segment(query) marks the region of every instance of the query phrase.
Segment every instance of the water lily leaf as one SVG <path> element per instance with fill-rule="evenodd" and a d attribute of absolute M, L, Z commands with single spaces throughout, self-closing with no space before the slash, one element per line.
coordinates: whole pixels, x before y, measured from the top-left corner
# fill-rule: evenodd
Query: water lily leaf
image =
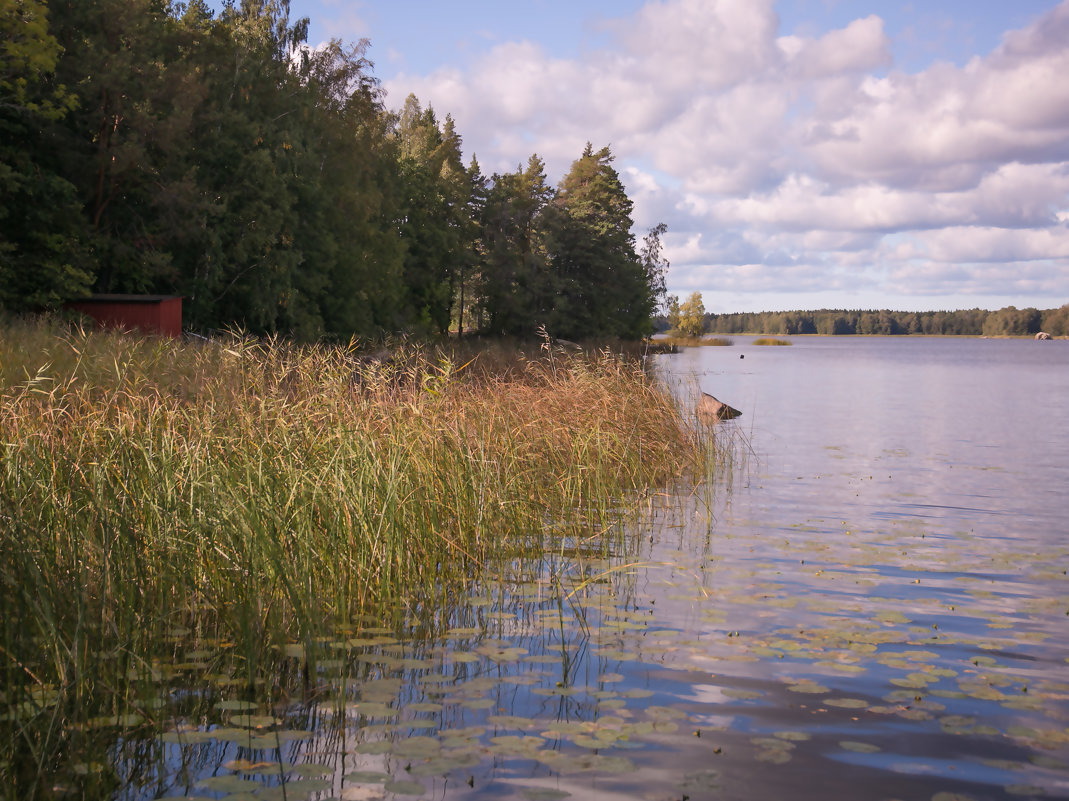
<path fill-rule="evenodd" d="M 452 759 L 442 756 L 424 758 L 424 761 L 415 763 L 408 767 L 406 771 L 410 776 L 418 777 L 444 776 L 448 773 L 458 767 L 458 763 Z"/>
<path fill-rule="evenodd" d="M 1069 770 L 1069 763 L 1059 759 L 1045 755 L 1038 754 L 1031 757 L 1030 761 L 1037 766 L 1053 770 L 1064 771 Z"/>
<path fill-rule="evenodd" d="M 429 719 L 415 719 L 404 721 L 396 724 L 396 729 L 401 730 L 405 729 L 416 730 L 438 729 L 438 724 L 435 720 Z"/>
<path fill-rule="evenodd" d="M 443 710 L 443 705 L 439 703 L 425 702 L 418 702 L 407 704 L 405 708 L 410 711 L 415 712 L 439 712 Z"/>
<path fill-rule="evenodd" d="M 529 801 L 557 801 L 571 796 L 570 792 L 551 788 L 525 787 L 520 790 L 520 794 Z"/>
<path fill-rule="evenodd" d="M 292 768 L 291 773 L 302 778 L 308 778 L 328 775 L 333 773 L 334 769 L 327 765 L 319 763 L 303 763 Z"/>
<path fill-rule="evenodd" d="M 774 764 L 783 764 L 790 761 L 792 757 L 789 751 L 782 749 L 767 749 L 758 751 L 755 757 L 758 761 L 766 762 Z"/>
<path fill-rule="evenodd" d="M 597 650 L 598 655 L 609 661 L 615 661 L 619 662 L 635 660 L 639 658 L 638 654 L 634 652 L 613 648 L 608 649 L 601 648 Z"/>
<path fill-rule="evenodd" d="M 873 618 L 883 623 L 894 624 L 905 624 L 912 621 L 900 612 L 896 610 L 884 610 L 876 613 Z"/>
<path fill-rule="evenodd" d="M 251 730 L 234 727 L 218 727 L 210 731 L 211 738 L 224 742 L 231 742 L 239 744 L 245 744 L 249 742 L 252 736 Z"/>
<path fill-rule="evenodd" d="M 426 791 L 423 785 L 418 782 L 407 780 L 393 780 L 385 783 L 384 789 L 395 794 L 415 796 L 423 795 Z"/>
<path fill-rule="evenodd" d="M 273 734 L 260 735 L 262 736 L 253 737 L 242 744 L 253 750 L 276 750 L 281 746 L 282 742 Z"/>
<path fill-rule="evenodd" d="M 485 727 L 479 726 L 444 730 L 441 734 L 443 738 L 448 736 L 449 738 L 459 740 L 475 740 L 482 736 L 486 731 Z"/>
<path fill-rule="evenodd" d="M 935 680 L 929 677 L 917 674 L 911 674 L 906 677 L 895 677 L 890 679 L 890 683 L 896 686 L 919 689 L 927 688 L 928 684 Z"/>
<path fill-rule="evenodd" d="M 342 778 L 347 782 L 360 783 L 376 783 L 380 784 L 390 780 L 389 774 L 375 771 L 355 771 L 346 775 Z"/>
<path fill-rule="evenodd" d="M 287 730 L 278 732 L 273 735 L 268 735 L 268 737 L 277 737 L 278 741 L 283 743 L 307 740 L 314 738 L 314 733 L 310 731 L 300 730 Z"/>
<path fill-rule="evenodd" d="M 250 792 L 262 786 L 259 784 L 241 776 L 229 774 L 227 775 L 208 777 L 197 782 L 197 787 L 207 790 L 224 793 L 237 793 Z"/>
<path fill-rule="evenodd" d="M 571 738 L 574 744 L 582 748 L 587 748 L 595 750 L 605 747 L 605 744 L 593 737 L 586 734 L 580 734 Z"/>
<path fill-rule="evenodd" d="M 340 797 L 341 801 L 383 801 L 385 798 L 385 789 L 378 787 L 361 787 L 349 787 L 342 789 Z"/>
<path fill-rule="evenodd" d="M 134 713 L 126 713 L 128 714 L 104 716 L 93 718 L 87 722 L 86 727 L 90 729 L 109 728 L 125 728 L 138 726 L 145 720 L 140 714 Z"/>
<path fill-rule="evenodd" d="M 680 710 L 671 707 L 661 706 L 650 706 L 645 710 L 645 714 L 650 718 L 654 720 L 678 720 L 686 717 L 686 713 Z"/>
<path fill-rule="evenodd" d="M 839 746 L 845 750 L 858 753 L 876 753 L 881 750 L 878 746 L 868 743 L 856 741 L 840 741 Z"/>
<path fill-rule="evenodd" d="M 437 738 L 426 736 L 415 736 L 396 742 L 390 752 L 400 756 L 425 758 L 437 755 L 441 750 L 441 743 Z"/>
<path fill-rule="evenodd" d="M 400 714 L 400 710 L 394 708 L 385 703 L 364 701 L 362 702 L 355 702 L 349 705 L 348 709 L 362 716 L 370 718 L 395 718 Z"/>
<path fill-rule="evenodd" d="M 843 662 L 817 661 L 816 667 L 827 669 L 846 674 L 856 675 L 867 672 L 868 668 L 862 665 L 854 664 Z"/>
<path fill-rule="evenodd" d="M 684 791 L 691 792 L 701 792 L 719 789 L 719 771 L 708 769 L 687 774 L 684 777 L 676 786 Z"/>
<path fill-rule="evenodd" d="M 792 750 L 795 746 L 791 742 L 773 737 L 751 737 L 751 743 L 760 747 L 768 749 L 773 749 Z"/>
<path fill-rule="evenodd" d="M 291 801 L 305 799 L 318 792 L 329 789 L 330 785 L 329 781 L 318 779 L 302 779 L 291 781 L 279 786 L 256 790 L 256 797 L 265 801 Z"/>
<path fill-rule="evenodd" d="M 498 735 L 490 738 L 490 743 L 495 750 L 501 750 L 508 753 L 522 753 L 536 750 L 546 743 L 545 739 L 535 735 L 520 736 L 514 735 Z"/>
<path fill-rule="evenodd" d="M 822 702 L 826 705 L 840 708 L 857 709 L 868 707 L 868 702 L 861 699 L 851 698 L 827 698 Z"/>
<path fill-rule="evenodd" d="M 528 653 L 527 649 L 519 647 L 510 647 L 504 648 L 484 645 L 478 648 L 477 652 L 485 656 L 495 663 L 502 663 L 518 661 L 520 657 Z"/>
<path fill-rule="evenodd" d="M 789 685 L 787 689 L 792 692 L 810 694 L 822 694 L 830 691 L 830 688 L 826 687 L 811 680 L 803 680 L 797 683 Z"/>
<path fill-rule="evenodd" d="M 229 719 L 231 726 L 242 728 L 255 729 L 264 729 L 273 727 L 282 724 L 281 720 L 272 716 L 266 715 L 256 715 L 234 714 Z"/>
<path fill-rule="evenodd" d="M 546 726 L 541 735 L 545 737 L 551 737 L 559 735 L 582 734 L 587 733 L 590 729 L 590 724 L 579 721 L 555 721 Z"/>
<path fill-rule="evenodd" d="M 355 753 L 367 755 L 377 755 L 390 753 L 393 747 L 392 742 L 385 740 L 378 740 L 358 744 L 354 749 Z"/>
<path fill-rule="evenodd" d="M 236 700 L 226 700 L 218 702 L 214 708 L 224 711 L 249 712 L 256 710 L 259 706 L 252 702 L 234 699 Z"/>
<path fill-rule="evenodd" d="M 933 715 L 922 709 L 914 708 L 910 709 L 899 709 L 896 714 L 900 717 L 905 719 L 917 721 L 929 720 L 933 718 Z"/>
<path fill-rule="evenodd" d="M 559 696 L 568 697 L 576 695 L 582 691 L 574 687 L 565 687 L 536 687 L 531 690 L 533 694 L 548 696 Z"/>

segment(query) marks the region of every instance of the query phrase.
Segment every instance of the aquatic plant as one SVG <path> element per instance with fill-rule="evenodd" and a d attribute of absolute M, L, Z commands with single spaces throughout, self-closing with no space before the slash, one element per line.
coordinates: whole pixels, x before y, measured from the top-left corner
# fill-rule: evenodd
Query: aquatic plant
<path fill-rule="evenodd" d="M 753 340 L 752 344 L 759 346 L 790 346 L 792 341 L 776 338 L 760 337 Z"/>
<path fill-rule="evenodd" d="M 691 337 L 672 335 L 658 337 L 653 343 L 658 346 L 681 346 L 686 347 L 709 346 L 732 346 L 734 343 L 732 339 L 724 337 L 710 336 Z"/>
<path fill-rule="evenodd" d="M 358 616 L 446 597 L 486 570 L 498 556 L 534 552 L 566 534 L 590 538 L 627 513 L 636 492 L 716 462 L 715 445 L 635 362 L 600 353 L 464 354 L 406 345 L 387 360 L 360 360 L 357 345 L 298 347 L 279 340 L 258 341 L 236 335 L 213 341 L 184 342 L 24 323 L 6 323 L 0 338 L 0 604 L 0 784 L 23 798 L 51 792 L 52 782 L 74 782 L 85 795 L 107 795 L 109 772 L 100 767 L 100 750 L 115 741 L 115 732 L 152 724 L 159 701 L 155 680 L 163 664 L 184 663 L 226 673 L 247 699 L 308 690 L 325 649 L 322 639 Z M 181 656 L 201 645 L 210 646 L 215 664 Z"/>

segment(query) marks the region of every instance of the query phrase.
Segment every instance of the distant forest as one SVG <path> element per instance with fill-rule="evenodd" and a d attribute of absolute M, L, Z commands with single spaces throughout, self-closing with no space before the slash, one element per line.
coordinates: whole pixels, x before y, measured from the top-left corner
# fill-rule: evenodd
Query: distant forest
<path fill-rule="evenodd" d="M 239 0 L 217 14 L 202 0 L 0 0 L 0 312 L 22 313 L 54 308 L 90 293 L 182 294 L 185 326 L 198 332 L 237 325 L 252 333 L 279 333 L 305 340 L 400 331 L 435 333 L 453 331 L 532 335 L 541 324 L 558 337 L 638 337 L 651 331 L 651 316 L 664 296 L 663 224 L 638 243 L 632 233 L 632 204 L 614 168 L 611 150 L 587 145 L 558 186 L 550 186 L 537 154 L 509 173 L 484 176 L 476 159 L 462 164 L 461 139 L 449 114 L 442 118 L 411 95 L 398 113 L 389 111 L 364 43 L 307 47 L 308 19 L 290 21 L 288 0 Z"/>
<path fill-rule="evenodd" d="M 1043 331 L 1054 336 L 1069 336 L 1069 303 L 1056 309 L 1040 310 L 1033 308 L 1018 309 L 1012 306 L 995 311 L 976 309 L 955 311 L 904 312 L 881 310 L 831 310 L 714 314 L 705 314 L 705 331 L 714 334 L 744 334 L 909 335 L 1027 336 Z"/>

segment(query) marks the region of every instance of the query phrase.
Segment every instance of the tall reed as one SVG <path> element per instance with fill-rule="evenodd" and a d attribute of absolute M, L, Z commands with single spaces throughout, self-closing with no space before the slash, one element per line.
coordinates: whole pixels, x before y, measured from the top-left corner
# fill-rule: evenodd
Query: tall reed
<path fill-rule="evenodd" d="M 56 776 L 93 773 L 79 762 L 101 719 L 123 726 L 133 712 L 152 720 L 152 677 L 177 640 L 222 644 L 250 695 L 277 681 L 275 655 L 287 643 L 305 645 L 304 676 L 313 675 L 317 642 L 333 627 L 391 602 L 449 592 L 483 571 L 496 555 L 545 545 L 549 522 L 588 534 L 600 530 L 634 492 L 707 467 L 711 447 L 668 395 L 632 361 L 553 352 L 503 359 L 499 353 L 464 356 L 409 347 L 387 363 L 362 362 L 354 347 L 298 346 L 235 336 L 217 342 L 189 343 L 23 322 L 4 324 L 0 337 L 0 710 L 0 783 L 22 797 L 47 794 Z"/>

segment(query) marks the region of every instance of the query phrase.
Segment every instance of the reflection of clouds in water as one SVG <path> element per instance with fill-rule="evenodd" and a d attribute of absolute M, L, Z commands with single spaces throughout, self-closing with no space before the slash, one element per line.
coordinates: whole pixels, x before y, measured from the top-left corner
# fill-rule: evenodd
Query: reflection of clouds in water
<path fill-rule="evenodd" d="M 727 692 L 727 688 L 711 684 L 693 684 L 688 687 L 686 692 L 682 693 L 678 696 L 680 701 L 697 703 L 711 706 L 728 705 L 737 703 L 737 698 Z M 699 722 L 703 725 L 710 727 L 728 727 L 736 720 L 736 715 L 719 714 L 714 712 L 692 714 L 690 718 L 693 722 Z"/>

